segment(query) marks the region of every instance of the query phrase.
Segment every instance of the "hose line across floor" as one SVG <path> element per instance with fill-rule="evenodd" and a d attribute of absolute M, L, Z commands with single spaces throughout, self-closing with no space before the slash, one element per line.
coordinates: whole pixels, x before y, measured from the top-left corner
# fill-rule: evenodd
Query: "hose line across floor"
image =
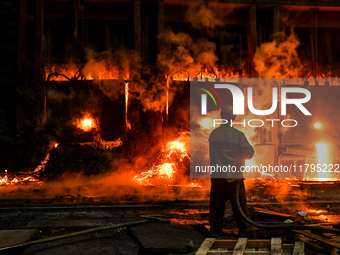
<path fill-rule="evenodd" d="M 296 224 L 287 223 L 283 224 L 276 224 L 278 225 L 272 224 L 270 225 L 260 224 L 253 221 L 246 216 L 241 207 L 239 199 L 239 194 L 240 182 L 238 182 L 235 194 L 236 198 L 237 211 L 239 212 L 243 220 L 249 224 L 255 227 L 263 229 L 286 229 L 303 230 L 307 230 L 323 232 L 336 234 L 340 236 L 340 230 L 336 229 L 325 228 L 313 226 L 308 226 Z"/>

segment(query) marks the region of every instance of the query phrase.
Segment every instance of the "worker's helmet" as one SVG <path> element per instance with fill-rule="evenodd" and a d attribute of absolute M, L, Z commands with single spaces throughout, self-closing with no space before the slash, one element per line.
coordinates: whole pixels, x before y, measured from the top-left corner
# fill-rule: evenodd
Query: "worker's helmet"
<path fill-rule="evenodd" d="M 235 120 L 236 116 L 234 115 L 233 114 L 233 109 L 232 105 L 224 105 L 221 110 L 221 111 L 220 115 L 222 119 L 226 119 L 228 120 L 230 119 Z"/>

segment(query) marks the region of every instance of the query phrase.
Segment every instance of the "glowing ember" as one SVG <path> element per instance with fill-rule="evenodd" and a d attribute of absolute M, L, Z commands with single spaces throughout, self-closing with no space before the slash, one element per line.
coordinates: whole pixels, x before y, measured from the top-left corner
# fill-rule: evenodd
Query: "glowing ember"
<path fill-rule="evenodd" d="M 11 178 L 8 177 L 7 173 L 6 171 L 6 175 L 2 178 L 0 176 L 0 185 L 9 185 L 20 184 L 24 184 L 28 182 L 32 182 L 36 184 L 43 184 L 43 182 L 36 178 L 32 176 L 23 175 L 19 176 L 15 176 Z"/>
<path fill-rule="evenodd" d="M 92 117 L 89 113 L 86 113 L 84 117 L 80 119 L 77 119 L 75 123 L 74 121 L 74 125 L 76 125 L 78 129 L 85 131 L 83 132 L 88 132 L 92 130 L 93 129 L 98 129 L 98 125 L 97 120 Z"/>
<path fill-rule="evenodd" d="M 189 159 L 189 136 L 185 134 L 184 135 L 173 141 L 167 143 L 162 150 L 162 157 L 160 157 L 162 162 L 156 165 L 152 166 L 150 170 L 140 173 L 133 177 L 133 180 L 137 182 L 142 185 L 154 185 L 155 183 L 163 185 L 181 186 L 190 187 L 201 187 L 200 185 L 193 183 L 178 185 L 178 180 L 182 179 L 183 163 L 185 158 Z"/>
<path fill-rule="evenodd" d="M 145 180 L 147 180 L 147 183 L 149 178 L 157 177 L 159 179 L 167 179 L 171 180 L 175 171 L 174 170 L 174 163 L 165 163 L 163 164 L 158 166 L 154 169 L 147 171 L 135 176 L 133 179 L 141 184 L 145 184 Z"/>
<path fill-rule="evenodd" d="M 49 159 L 50 155 L 48 153 L 47 156 L 45 158 L 35 170 L 31 173 L 22 173 L 20 176 L 14 175 L 9 176 L 7 170 L 5 170 L 5 175 L 2 179 L 0 176 L 0 185 L 5 185 L 24 184 L 30 182 L 30 183 L 39 184 L 39 185 L 44 183 L 43 182 L 35 177 L 35 174 L 39 173 L 44 171 L 47 163 Z"/>
<path fill-rule="evenodd" d="M 121 138 L 118 139 L 114 141 L 106 141 L 99 135 L 101 134 L 98 134 L 94 137 L 95 147 L 98 148 L 106 150 L 113 150 L 111 149 L 119 147 L 123 144 Z"/>
<path fill-rule="evenodd" d="M 34 173 L 44 172 L 46 166 L 50 158 L 50 154 L 48 152 L 44 160 L 42 161 L 41 161 L 40 165 L 37 166 L 33 172 Z"/>
<path fill-rule="evenodd" d="M 5 176 L 2 178 L 0 178 L 0 184 L 2 185 L 3 184 L 7 184 L 8 182 L 7 170 L 5 170 Z"/>
<path fill-rule="evenodd" d="M 29 173 L 21 173 L 20 176 L 14 175 L 9 176 L 7 172 L 7 170 L 5 170 L 5 175 L 2 179 L 0 176 L 0 185 L 4 185 L 23 184 L 28 183 L 28 182 L 36 184 L 43 184 L 43 182 L 37 178 L 35 177 L 37 177 L 39 173 L 44 172 L 46 166 L 50 158 L 50 154 L 48 152 L 44 160 L 37 166 L 33 172 Z"/>
<path fill-rule="evenodd" d="M 326 213 L 328 212 L 325 210 L 318 209 L 320 210 L 316 209 L 308 209 L 307 212 L 308 210 L 308 214 L 318 215 Z"/>
<path fill-rule="evenodd" d="M 195 183 L 191 183 L 186 186 L 191 187 L 195 187 L 202 188 L 202 185 L 200 185 Z"/>

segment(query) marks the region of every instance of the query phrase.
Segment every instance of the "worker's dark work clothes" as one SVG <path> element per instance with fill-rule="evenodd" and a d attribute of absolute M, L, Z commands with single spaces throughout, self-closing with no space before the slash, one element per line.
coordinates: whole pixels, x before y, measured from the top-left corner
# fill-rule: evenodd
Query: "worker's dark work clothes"
<path fill-rule="evenodd" d="M 231 181 L 231 179 L 242 179 L 243 177 L 240 167 L 245 165 L 245 159 L 249 159 L 253 156 L 254 152 L 253 147 L 249 143 L 244 134 L 240 131 L 236 129 L 225 124 L 213 130 L 209 138 L 210 167 L 215 167 L 215 171 L 211 175 L 211 179 L 213 183 L 225 183 L 225 179 Z M 238 171 L 218 171 L 218 165 L 222 170 L 223 166 L 230 169 L 233 168 L 232 167 Z M 218 179 L 224 179 L 219 181 Z"/>
<path fill-rule="evenodd" d="M 212 131 L 209 138 L 210 167 L 215 167 L 215 172 L 211 173 L 211 183 L 212 181 L 210 200 L 210 221 L 211 231 L 218 233 L 222 231 L 223 222 L 226 202 L 230 200 L 238 227 L 239 227 L 239 232 L 251 227 L 247 223 L 243 221 L 239 214 L 236 210 L 235 195 L 237 183 L 241 181 L 240 190 L 240 195 L 239 200 L 245 214 L 249 217 L 246 202 L 246 197 L 242 174 L 240 167 L 245 165 L 245 160 L 251 158 L 254 153 L 253 147 L 249 143 L 244 134 L 240 131 L 225 124 Z M 223 171 L 223 169 L 233 169 L 237 171 Z"/>
<path fill-rule="evenodd" d="M 212 183 L 211 187 L 210 200 L 210 208 L 209 221 L 212 233 L 221 233 L 223 224 L 226 204 L 227 201 L 230 200 L 232 207 L 233 212 L 239 231 L 239 233 L 245 231 L 251 227 L 251 226 L 242 219 L 237 209 L 235 198 L 235 192 L 237 183 L 240 182 L 240 188 L 239 199 L 241 207 L 246 216 L 250 219 L 250 215 L 247 208 L 245 189 L 244 185 L 243 180 L 239 180 L 241 181 L 236 181 L 222 184 L 218 183 Z"/>

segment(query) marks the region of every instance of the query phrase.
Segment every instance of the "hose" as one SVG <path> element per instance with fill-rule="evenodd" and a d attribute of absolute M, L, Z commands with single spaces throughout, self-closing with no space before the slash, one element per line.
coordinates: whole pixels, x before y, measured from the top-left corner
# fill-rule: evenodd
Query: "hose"
<path fill-rule="evenodd" d="M 239 198 L 240 190 L 239 192 L 241 180 L 240 182 L 239 180 L 236 186 L 236 193 L 235 191 L 237 209 L 242 219 L 249 224 L 255 227 L 263 229 L 285 229 L 304 230 L 308 230 L 322 232 L 331 233 L 335 234 L 340 235 L 340 230 L 336 229 L 331 229 L 313 226 L 307 226 L 303 225 L 286 223 L 287 224 L 269 225 L 261 224 L 254 222 L 247 217 L 243 211 L 240 204 Z"/>
<path fill-rule="evenodd" d="M 66 78 L 66 79 L 70 81 L 74 80 L 78 80 L 81 75 L 80 71 L 78 75 L 79 76 L 74 76 L 74 78 L 70 78 L 63 74 L 61 74 L 57 72 L 52 72 L 54 73 L 50 73 L 47 78 L 46 80 L 49 82 L 51 77 L 54 76 L 59 77 L 57 76 L 62 76 Z"/>
<path fill-rule="evenodd" d="M 46 238 L 19 244 L 12 245 L 0 248 L 0 252 L 7 250 L 26 246 L 43 243 L 59 240 L 73 237 L 83 235 L 100 231 L 109 230 L 119 228 L 132 226 L 139 225 L 144 223 L 153 222 L 169 222 L 169 219 L 164 219 L 157 217 L 159 216 L 146 215 L 142 215 L 140 216 L 147 219 L 145 220 L 137 221 L 122 223 L 106 226 L 93 228 L 63 235 Z"/>

